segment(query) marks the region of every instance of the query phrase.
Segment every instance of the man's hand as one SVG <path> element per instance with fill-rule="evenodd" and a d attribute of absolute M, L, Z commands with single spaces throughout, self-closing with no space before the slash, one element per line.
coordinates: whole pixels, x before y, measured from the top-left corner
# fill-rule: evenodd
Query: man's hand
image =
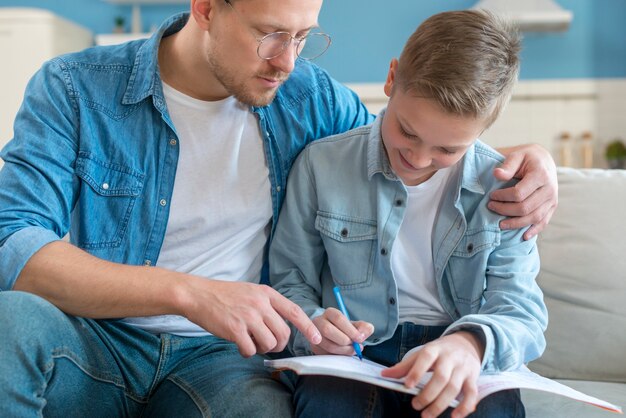
<path fill-rule="evenodd" d="M 507 181 L 515 177 L 521 179 L 515 186 L 495 191 L 490 196 L 491 200 L 488 205 L 489 209 L 510 218 L 500 222 L 501 229 L 516 229 L 532 225 L 524 234 L 524 239 L 528 240 L 542 231 L 549 222 L 557 206 L 558 200 L 558 187 L 555 163 L 547 150 L 539 145 L 530 144 L 498 150 L 507 157 L 503 164 L 494 170 L 495 177 L 500 180 Z"/>
<path fill-rule="evenodd" d="M 452 401 L 463 391 L 463 399 L 459 405 L 452 413 L 452 418 L 461 418 L 465 417 L 474 411 L 478 402 L 477 381 L 480 373 L 482 356 L 484 349 L 476 336 L 466 331 L 461 331 L 445 336 L 424 345 L 421 349 L 410 355 L 394 366 L 381 372 L 383 376 L 394 378 L 406 378 L 405 387 L 415 387 L 425 373 L 429 371 L 433 373 L 430 380 L 419 394 L 412 399 L 412 406 L 417 410 L 421 410 L 422 418 L 436 417 L 446 410 Z"/>
<path fill-rule="evenodd" d="M 313 345 L 321 342 L 321 335 L 312 322 L 300 307 L 269 287 L 250 283 L 219 281 L 156 267 L 132 266 L 101 260 L 64 241 L 55 241 L 44 246 L 28 261 L 15 284 L 14 289 L 34 293 L 48 300 L 68 314 L 90 318 L 116 318 L 173 314 L 181 315 L 215 335 L 236 343 L 243 356 L 248 357 L 256 353 L 275 352 L 282 351 L 288 342 L 290 331 L 285 319 L 294 324 Z"/>
<path fill-rule="evenodd" d="M 323 314 L 313 319 L 313 322 L 322 335 L 322 340 L 317 344 L 311 344 L 312 351 L 316 354 L 327 354 L 350 355 L 355 354 L 352 343 L 355 342 L 361 344 L 373 333 L 374 329 L 373 325 L 367 322 L 361 321 L 357 321 L 351 322 L 338 310 L 334 308 L 327 308 Z"/>
<path fill-rule="evenodd" d="M 289 321 L 302 332 L 311 344 L 320 344 L 322 337 L 313 323 L 297 304 L 292 302 L 268 286 L 239 282 L 232 282 L 194 278 L 195 280 L 185 280 L 192 286 L 182 295 L 183 316 L 217 336 L 233 342 L 237 345 L 242 356 L 248 357 L 257 353 L 276 352 L 282 351 L 288 343 L 290 330 L 284 320 Z"/>

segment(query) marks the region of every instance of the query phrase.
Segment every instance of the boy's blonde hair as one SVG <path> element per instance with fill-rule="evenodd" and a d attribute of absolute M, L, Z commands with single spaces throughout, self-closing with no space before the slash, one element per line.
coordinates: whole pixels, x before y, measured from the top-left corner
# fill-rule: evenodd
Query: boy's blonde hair
<path fill-rule="evenodd" d="M 421 24 L 408 40 L 399 59 L 394 86 L 417 96 L 431 98 L 437 101 L 444 110 L 457 115 L 484 118 L 487 128 L 495 121 L 509 99 L 519 72 L 519 52 L 521 48 L 521 37 L 517 28 L 511 23 L 483 10 L 465 10 L 439 13 L 429 18 Z"/>

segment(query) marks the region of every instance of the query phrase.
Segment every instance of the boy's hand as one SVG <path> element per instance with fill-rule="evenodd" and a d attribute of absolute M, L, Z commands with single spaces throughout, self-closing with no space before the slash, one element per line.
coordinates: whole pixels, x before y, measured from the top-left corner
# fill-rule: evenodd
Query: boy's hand
<path fill-rule="evenodd" d="M 501 229 L 516 229 L 532 225 L 524 234 L 524 239 L 528 240 L 542 231 L 549 222 L 556 209 L 558 201 L 558 188 L 556 166 L 552 157 L 546 149 L 538 145 L 530 144 L 498 150 L 507 157 L 503 164 L 494 170 L 495 177 L 500 180 L 507 181 L 515 177 L 521 179 L 515 186 L 495 191 L 490 196 L 491 200 L 488 207 L 499 214 L 510 217 L 500 222 Z"/>
<path fill-rule="evenodd" d="M 317 317 L 312 320 L 315 325 L 322 335 L 322 341 L 316 345 L 311 345 L 312 351 L 316 354 L 328 354 L 351 355 L 355 354 L 352 344 L 354 342 L 361 344 L 373 333 L 374 329 L 373 325 L 367 322 L 361 321 L 350 321 L 338 310 L 334 308 L 327 308 L 323 314 Z"/>
<path fill-rule="evenodd" d="M 416 410 L 421 410 L 422 418 L 436 417 L 446 410 L 451 403 L 463 391 L 463 399 L 452 414 L 452 418 L 461 418 L 465 417 L 474 411 L 478 402 L 477 391 L 477 381 L 481 368 L 481 361 L 484 349 L 476 336 L 469 332 L 460 331 L 445 336 L 424 345 L 422 349 L 405 358 L 401 362 L 390 368 L 383 371 L 382 375 L 386 377 L 399 378 L 405 377 L 405 387 L 415 387 L 424 374 L 429 371 L 433 373 L 431 379 L 420 393 L 413 398 L 412 405 Z"/>

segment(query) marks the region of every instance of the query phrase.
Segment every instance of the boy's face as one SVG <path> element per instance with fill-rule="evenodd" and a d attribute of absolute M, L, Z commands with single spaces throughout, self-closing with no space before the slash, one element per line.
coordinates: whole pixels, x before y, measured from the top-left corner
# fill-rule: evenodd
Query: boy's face
<path fill-rule="evenodd" d="M 434 99 L 415 96 L 397 87 L 391 95 L 395 69 L 392 61 L 392 67 L 384 90 L 390 98 L 381 128 L 383 141 L 392 169 L 406 186 L 415 186 L 429 179 L 437 170 L 451 166 L 458 162 L 484 129 L 484 123 L 481 119 L 462 117 L 445 112 Z"/>
<path fill-rule="evenodd" d="M 280 31 L 288 32 L 295 37 L 303 37 L 312 28 L 316 27 L 322 0 L 258 0 L 232 1 L 232 8 L 222 0 L 215 0 L 214 13 L 218 14 L 209 31 L 211 38 L 206 55 L 213 74 L 229 93 L 242 102 L 250 105 L 263 106 L 269 104 L 273 99 L 279 86 L 287 79 L 293 70 L 296 57 L 295 49 L 293 44 L 277 57 L 267 60 L 261 59 L 257 54 L 258 44 L 257 40 L 270 33 Z"/>

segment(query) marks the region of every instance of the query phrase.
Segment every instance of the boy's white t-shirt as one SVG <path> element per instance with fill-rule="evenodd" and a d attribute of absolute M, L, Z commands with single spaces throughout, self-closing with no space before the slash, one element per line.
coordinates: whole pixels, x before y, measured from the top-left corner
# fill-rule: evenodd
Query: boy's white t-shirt
<path fill-rule="evenodd" d="M 169 215 L 167 227 L 157 266 L 172 270 L 225 281 L 259 282 L 263 261 L 264 248 L 268 238 L 272 215 L 271 195 L 268 169 L 263 148 L 262 138 L 256 118 L 249 108 L 232 97 L 216 102 L 203 101 L 187 96 L 164 83 L 163 87 L 168 110 L 178 135 L 180 151 Z M 125 322 L 155 333 L 165 332 L 185 336 L 208 335 L 206 331 L 181 316 L 164 315 L 148 317 L 126 318 Z"/>
<path fill-rule="evenodd" d="M 407 206 L 401 226 L 395 240 L 391 254 L 391 265 L 398 289 L 399 323 L 408 322 L 423 325 L 446 325 L 451 322 L 451 318 L 440 303 L 436 284 L 433 259 L 432 240 L 434 226 L 443 194 L 449 179 L 460 164 L 454 166 L 439 170 L 428 180 L 416 186 L 405 186 L 408 193 Z"/>

